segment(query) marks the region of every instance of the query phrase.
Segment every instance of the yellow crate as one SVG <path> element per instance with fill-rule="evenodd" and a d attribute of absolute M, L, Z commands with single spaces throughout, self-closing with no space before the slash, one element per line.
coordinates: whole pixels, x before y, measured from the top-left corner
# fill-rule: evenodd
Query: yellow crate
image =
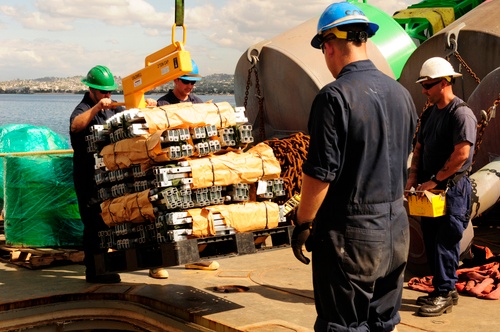
<path fill-rule="evenodd" d="M 444 191 L 426 191 L 424 196 L 410 195 L 408 198 L 409 210 L 409 214 L 415 216 L 433 217 L 437 217 L 442 216 L 446 214 L 446 204 L 445 195 Z"/>

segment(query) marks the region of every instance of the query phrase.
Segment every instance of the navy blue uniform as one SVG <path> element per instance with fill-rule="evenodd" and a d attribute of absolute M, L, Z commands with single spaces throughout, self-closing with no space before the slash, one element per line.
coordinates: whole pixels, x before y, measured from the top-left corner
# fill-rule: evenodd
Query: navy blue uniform
<path fill-rule="evenodd" d="M 95 161 L 93 152 L 87 152 L 87 144 L 85 137 L 91 134 L 90 127 L 94 125 L 105 124 L 107 119 L 115 114 L 124 110 L 123 106 L 115 109 L 99 111 L 84 130 L 76 133 L 70 131 L 71 144 L 74 151 L 73 160 L 73 176 L 76 194 L 78 200 L 80 216 L 84 225 L 83 244 L 85 254 L 85 258 L 84 262 L 87 268 L 87 274 L 95 274 L 94 267 L 93 255 L 100 252 L 107 251 L 99 249 L 99 242 L 98 231 L 108 229 L 103 220 L 100 214 L 100 204 L 92 204 L 91 200 L 97 198 L 97 190 L 94 177 L 95 171 Z M 74 119 L 97 104 L 91 98 L 89 92 L 86 92 L 82 100 L 75 108 L 70 117 L 70 128 Z"/>
<path fill-rule="evenodd" d="M 421 217 L 421 225 L 428 262 L 433 278 L 433 285 L 436 292 L 446 293 L 454 289 L 457 279 L 456 271 L 458 267 L 460 252 L 460 241 L 470 219 L 471 199 L 471 185 L 469 177 L 465 175 L 454 184 L 444 181 L 434 189 L 448 189 L 446 193 L 446 216 L 434 218 Z M 469 157 L 458 172 L 459 174 L 468 170 L 472 164 L 474 148 L 476 137 L 476 127 L 477 121 L 471 109 L 465 105 L 460 98 L 456 97 L 443 109 L 438 109 L 435 105 L 424 112 L 429 112 L 423 122 L 418 135 L 418 141 L 421 145 L 421 166 L 418 173 L 418 183 L 427 182 L 431 175 L 436 174 L 445 164 L 454 150 L 455 145 L 466 141 L 471 144 Z"/>
<path fill-rule="evenodd" d="M 403 278 L 409 247 L 409 225 L 403 202 L 403 197 L 407 176 L 407 163 L 417 119 L 415 107 L 408 91 L 396 81 L 380 72 L 369 59 L 351 63 L 342 69 L 336 80 L 322 88 L 313 102 L 308 127 L 310 137 L 310 149 L 302 171 L 307 175 L 330 184 L 328 192 L 314 220 L 312 256 L 315 303 L 318 315 L 315 326 L 316 331 L 347 331 L 346 326 L 351 327 L 350 331 L 390 331 L 400 322 L 399 311 L 402 296 Z"/>
<path fill-rule="evenodd" d="M 203 103 L 203 102 L 200 98 L 193 94 L 192 93 L 188 95 L 188 99 L 186 100 L 179 100 L 174 94 L 172 89 L 170 89 L 167 94 L 163 96 L 157 100 L 157 106 L 159 106 L 171 104 L 175 104 L 183 102 L 199 103 Z"/>

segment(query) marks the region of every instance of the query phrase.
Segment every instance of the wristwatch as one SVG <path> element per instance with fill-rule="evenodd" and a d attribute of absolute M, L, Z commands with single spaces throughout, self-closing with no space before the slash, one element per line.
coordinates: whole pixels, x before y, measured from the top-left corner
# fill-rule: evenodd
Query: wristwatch
<path fill-rule="evenodd" d="M 434 182 L 438 185 L 441 184 L 442 181 L 437 180 L 436 175 L 432 175 L 430 178 L 430 181 Z"/>

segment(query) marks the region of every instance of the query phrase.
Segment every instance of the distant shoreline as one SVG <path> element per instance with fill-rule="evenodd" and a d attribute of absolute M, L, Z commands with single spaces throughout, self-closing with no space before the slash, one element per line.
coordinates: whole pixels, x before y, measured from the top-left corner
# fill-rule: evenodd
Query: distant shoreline
<path fill-rule="evenodd" d="M 15 95 L 82 95 L 87 91 L 77 92 L 6 92 L 0 91 L 0 95 L 3 94 L 8 95 L 6 94 Z M 231 93 L 205 93 L 195 92 L 196 95 L 207 95 L 228 96 L 232 96 L 235 94 Z M 144 95 L 159 95 L 167 93 L 167 91 L 163 92 L 159 92 L 147 93 Z M 123 95 L 123 91 L 118 91 L 120 92 L 113 92 L 112 95 Z"/>
<path fill-rule="evenodd" d="M 33 80 L 16 80 L 0 82 L 0 94 L 83 94 L 89 89 L 81 81 L 82 77 L 78 77 L 56 78 L 50 77 Z M 194 93 L 198 95 L 234 95 L 234 75 L 224 74 L 211 74 L 203 77 L 201 81 L 197 82 Z M 170 82 L 156 87 L 147 92 L 146 94 L 166 94 L 173 86 L 173 82 Z M 118 86 L 117 90 L 112 94 L 123 94 L 123 88 L 121 84 L 121 78 L 115 76 L 115 81 Z"/>

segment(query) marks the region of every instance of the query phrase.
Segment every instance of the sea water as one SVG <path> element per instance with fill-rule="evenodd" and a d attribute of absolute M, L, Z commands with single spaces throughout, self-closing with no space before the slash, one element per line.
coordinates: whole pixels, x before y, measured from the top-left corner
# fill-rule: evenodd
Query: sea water
<path fill-rule="evenodd" d="M 37 126 L 47 127 L 56 133 L 69 139 L 69 119 L 72 112 L 76 106 L 83 98 L 83 94 L 0 94 L 0 126 L 11 124 L 27 124 Z M 235 104 L 233 95 L 196 95 L 204 101 L 223 102 L 229 102 L 234 108 Z M 123 95 L 112 95 L 111 98 L 119 102 L 123 102 Z M 150 94 L 147 98 L 157 99 L 163 95 Z"/>

